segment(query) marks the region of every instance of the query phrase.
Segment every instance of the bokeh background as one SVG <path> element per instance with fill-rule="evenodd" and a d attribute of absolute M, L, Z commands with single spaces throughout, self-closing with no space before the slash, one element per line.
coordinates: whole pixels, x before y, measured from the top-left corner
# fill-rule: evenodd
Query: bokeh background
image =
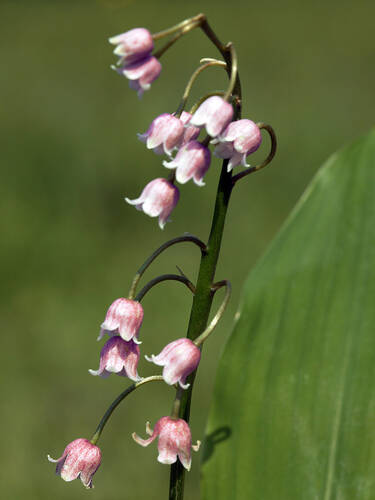
<path fill-rule="evenodd" d="M 140 102 L 126 81 L 108 68 L 114 59 L 107 37 L 141 25 L 157 32 L 203 10 L 223 41 L 233 40 L 237 48 L 244 94 L 244 116 L 273 124 L 279 139 L 279 151 L 271 167 L 245 180 L 236 189 L 231 203 L 217 277 L 231 279 L 234 290 L 230 307 L 205 352 L 194 394 L 192 412 L 193 439 L 202 438 L 218 356 L 230 331 L 244 279 L 287 216 L 320 164 L 335 150 L 374 125 L 374 90 L 375 72 L 373 27 L 375 4 L 370 1 L 216 1 L 163 2 L 112 0 L 91 1 L 25 0 L 0 1 L 1 68 L 1 261 L 2 388 L 1 409 L 1 490 L 3 499 L 80 499 L 89 495 L 98 500 L 166 498 L 169 469 L 156 462 L 156 444 L 144 450 L 129 438 L 132 431 L 144 435 L 144 424 L 170 412 L 172 389 L 151 383 L 130 396 L 115 413 L 102 437 L 103 465 L 95 477 L 96 488 L 88 494 L 77 481 L 68 485 L 54 475 L 54 466 L 46 461 L 47 452 L 57 458 L 67 443 L 78 437 L 89 437 L 108 404 L 128 383 L 116 375 L 106 380 L 89 376 L 87 368 L 97 368 L 101 344 L 95 341 L 108 304 L 127 293 L 134 271 L 152 251 L 164 241 L 188 231 L 206 240 L 220 166 L 216 160 L 207 175 L 205 188 L 185 184 L 171 222 L 162 233 L 154 221 L 123 202 L 123 196 L 136 197 L 148 180 L 165 174 L 159 157 L 150 152 L 136 139 L 136 132 L 144 132 L 155 115 L 175 110 L 186 81 L 202 57 L 219 55 L 199 31 L 191 33 L 164 55 L 162 75 Z M 154 289 L 144 300 L 146 315 L 142 329 L 143 353 L 157 353 L 166 342 L 185 334 L 192 297 L 179 283 L 165 283 Z M 169 250 L 146 274 L 150 278 L 180 266 L 189 277 L 195 278 L 200 253 L 186 243 Z M 203 75 L 194 88 L 193 99 L 226 85 L 225 73 L 215 67 Z M 187 482 L 187 498 L 199 498 L 199 456 L 195 457 Z M 138 369 L 143 376 L 156 372 L 143 359 Z M 266 140 L 257 158 L 268 153 Z"/>

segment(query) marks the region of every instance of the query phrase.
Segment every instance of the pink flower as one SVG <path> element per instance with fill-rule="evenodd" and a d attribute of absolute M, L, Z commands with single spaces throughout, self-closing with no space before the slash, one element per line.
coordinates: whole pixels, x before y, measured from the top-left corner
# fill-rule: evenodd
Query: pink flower
<path fill-rule="evenodd" d="M 141 380 L 137 372 L 137 366 L 139 361 L 140 353 L 139 346 L 131 339 L 128 343 L 119 336 L 112 336 L 105 344 L 100 353 L 100 365 L 98 370 L 89 370 L 90 374 L 106 378 L 112 373 L 127 377 L 134 381 L 138 381 Z"/>
<path fill-rule="evenodd" d="M 185 127 L 183 137 L 181 143 L 179 147 L 181 147 L 185 145 L 189 142 L 196 139 L 199 135 L 200 131 L 200 129 L 189 124 L 190 120 L 191 120 L 192 116 L 190 113 L 183 111 L 180 117 L 180 119 L 184 125 Z"/>
<path fill-rule="evenodd" d="M 159 77 L 161 70 L 161 64 L 154 56 L 148 56 L 142 59 L 118 68 L 112 65 L 112 69 L 116 70 L 119 74 L 123 75 L 130 80 L 129 83 L 130 88 L 137 91 L 138 97 L 142 97 L 144 91 L 149 90 L 151 86 L 151 83 Z"/>
<path fill-rule="evenodd" d="M 196 185 L 201 186 L 205 185 L 203 178 L 209 167 L 210 166 L 211 156 L 209 149 L 199 142 L 194 140 L 189 142 L 180 149 L 174 159 L 169 162 L 165 161 L 162 163 L 167 168 L 172 169 L 176 169 L 176 180 L 182 184 L 188 182 L 192 177 Z"/>
<path fill-rule="evenodd" d="M 187 376 L 195 370 L 199 363 L 201 355 L 200 349 L 188 338 L 182 338 L 168 344 L 157 356 L 151 354 L 151 357 L 145 356 L 147 360 L 159 366 L 164 366 L 163 373 L 164 380 L 167 384 L 172 385 L 179 383 L 181 387 L 185 389 L 189 387 L 189 384 L 185 384 Z"/>
<path fill-rule="evenodd" d="M 119 35 L 110 38 L 109 42 L 115 45 L 114 54 L 121 57 L 121 61 L 127 63 L 134 62 L 149 55 L 153 49 L 154 45 L 152 36 L 148 30 L 144 28 L 135 28 Z"/>
<path fill-rule="evenodd" d="M 163 229 L 171 213 L 175 207 L 179 199 L 179 192 L 178 188 L 164 178 L 157 178 L 146 185 L 139 198 L 132 200 L 125 198 L 128 203 L 135 206 L 138 210 L 142 210 L 146 214 L 152 217 L 156 217 L 159 216 L 159 227 Z"/>
<path fill-rule="evenodd" d="M 184 134 L 184 124 L 180 119 L 168 113 L 164 113 L 153 120 L 147 132 L 143 134 L 138 134 L 138 138 L 145 143 L 148 149 L 152 149 L 157 154 L 164 154 L 171 155 L 172 151 L 180 145 Z"/>
<path fill-rule="evenodd" d="M 219 96 L 211 96 L 202 103 L 196 111 L 189 123 L 198 127 L 205 126 L 207 133 L 212 137 L 217 137 L 231 121 L 233 117 L 233 109 L 231 105 Z"/>
<path fill-rule="evenodd" d="M 154 430 L 151 430 L 149 422 L 146 425 L 146 433 L 152 437 L 145 440 L 141 438 L 135 433 L 132 434 L 133 439 L 142 446 L 147 447 L 159 435 L 158 448 L 159 453 L 158 461 L 164 464 L 171 464 L 177 462 L 177 456 L 184 467 L 189 471 L 191 466 L 191 449 L 197 452 L 201 444 L 198 440 L 196 445 L 192 445 L 191 440 L 191 432 L 188 424 L 182 419 L 175 419 L 168 417 L 162 417 L 156 424 Z"/>
<path fill-rule="evenodd" d="M 132 338 L 135 343 L 140 343 L 137 339 L 140 327 L 141 327 L 143 319 L 143 309 L 140 303 L 134 300 L 123 298 L 119 298 L 112 303 L 108 310 L 104 321 L 101 326 L 101 330 L 98 339 L 99 341 L 107 332 L 110 336 L 119 334 L 125 341 L 130 341 Z"/>
<path fill-rule="evenodd" d="M 251 166 L 246 163 L 246 157 L 258 149 L 262 141 L 261 132 L 259 128 L 253 121 L 246 119 L 231 122 L 228 126 L 218 137 L 211 142 L 218 145 L 215 149 L 214 154 L 219 157 L 225 159 L 229 159 L 228 167 L 228 171 L 231 171 L 233 167 L 241 164 L 246 167 Z"/>
<path fill-rule="evenodd" d="M 48 461 L 57 463 L 56 470 L 56 474 L 61 476 L 62 479 L 69 482 L 78 478 L 79 477 L 86 488 L 92 488 L 92 477 L 100 466 L 101 460 L 101 452 L 99 448 L 86 439 L 79 438 L 67 445 L 61 457 L 55 460 L 48 455 Z"/>

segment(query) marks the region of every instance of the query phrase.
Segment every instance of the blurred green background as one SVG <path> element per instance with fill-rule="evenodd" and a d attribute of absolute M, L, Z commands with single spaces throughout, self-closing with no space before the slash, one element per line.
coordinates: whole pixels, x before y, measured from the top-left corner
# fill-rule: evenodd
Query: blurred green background
<path fill-rule="evenodd" d="M 373 125 L 375 72 L 373 26 L 375 3 L 368 1 L 308 1 L 228 2 L 219 1 L 159 2 L 109 0 L 95 1 L 0 1 L 2 77 L 0 81 L 2 178 L 1 183 L 2 344 L 1 467 L 2 499 L 79 499 L 90 495 L 97 500 L 167 498 L 169 468 L 156 462 L 156 444 L 144 450 L 129 438 L 132 431 L 144 435 L 145 420 L 153 422 L 170 411 L 172 390 L 160 384 L 146 386 L 130 396 L 114 415 L 102 437 L 103 465 L 93 480 L 97 487 L 88 494 L 78 481 L 68 485 L 54 475 L 54 466 L 46 461 L 47 452 L 56 458 L 71 439 L 90 436 L 107 405 L 128 383 L 116 375 L 106 380 L 89 376 L 87 368 L 97 368 L 101 344 L 95 341 L 108 304 L 127 292 L 135 270 L 160 243 L 188 231 L 206 240 L 220 165 L 215 160 L 201 189 L 190 183 L 181 188 L 181 200 L 163 234 L 154 221 L 123 202 L 123 196 L 136 197 L 148 180 L 166 174 L 159 157 L 146 150 L 136 137 L 136 132 L 144 132 L 153 118 L 164 111 L 174 112 L 185 84 L 201 57 L 217 57 L 216 51 L 198 30 L 188 35 L 162 57 L 163 73 L 140 102 L 126 81 L 108 68 L 114 59 L 107 37 L 141 25 L 157 32 L 203 10 L 223 41 L 233 40 L 237 48 L 244 96 L 244 116 L 272 124 L 279 138 L 279 150 L 272 167 L 241 182 L 232 198 L 217 277 L 231 279 L 234 290 L 230 307 L 205 351 L 193 397 L 192 418 L 193 440 L 203 436 L 218 355 L 230 330 L 244 279 L 285 218 L 320 164 L 335 150 Z M 185 334 L 191 301 L 188 291 L 177 283 L 164 283 L 144 298 L 145 320 L 141 331 L 143 354 L 157 353 L 165 343 Z M 195 278 L 200 253 L 186 244 L 170 249 L 146 274 L 150 278 L 164 272 L 173 272 L 178 264 L 191 278 Z M 225 73 L 215 68 L 203 75 L 194 89 L 193 98 L 226 85 Z M 188 479 L 186 498 L 199 498 L 199 456 L 195 456 Z M 156 373 L 152 366 L 142 360 L 138 369 L 141 375 Z M 257 158 L 268 153 L 266 141 Z"/>

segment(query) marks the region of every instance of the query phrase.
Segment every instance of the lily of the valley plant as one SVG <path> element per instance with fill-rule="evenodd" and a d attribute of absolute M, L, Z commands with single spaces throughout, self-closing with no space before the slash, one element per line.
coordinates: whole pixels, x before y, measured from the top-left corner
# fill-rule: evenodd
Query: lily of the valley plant
<path fill-rule="evenodd" d="M 134 382 L 124 390 L 107 409 L 91 439 L 76 439 L 67 445 L 61 457 L 56 460 L 48 457 L 50 461 L 57 462 L 56 473 L 66 481 L 80 478 L 85 487 L 92 488 L 92 477 L 101 464 L 101 453 L 97 443 L 107 422 L 115 408 L 131 393 L 148 382 L 163 382 L 175 388 L 175 395 L 170 416 L 165 414 L 165 410 L 161 409 L 161 416 L 152 429 L 149 422 L 145 423 L 148 438 L 144 439 L 133 433 L 132 438 L 142 446 L 148 446 L 158 437 L 158 462 L 171 465 L 169 499 L 183 499 L 184 472 L 191 468 L 191 450 L 198 451 L 200 442 L 193 444 L 189 424 L 191 397 L 196 371 L 201 359 L 201 347 L 216 326 L 224 311 L 230 295 L 230 283 L 226 280 L 215 281 L 215 270 L 219 255 L 226 214 L 231 194 L 236 183 L 244 177 L 265 167 L 272 159 L 276 150 L 276 139 L 273 129 L 268 125 L 241 117 L 242 96 L 236 52 L 233 43 L 222 44 L 202 13 L 154 35 L 144 28 L 136 28 L 111 38 L 109 42 L 115 45 L 114 53 L 119 59 L 114 67 L 117 73 L 129 80 L 130 88 L 136 90 L 139 98 L 161 74 L 160 58 L 180 37 L 199 27 L 220 52 L 222 59 L 203 58 L 187 84 L 180 103 L 174 112 L 163 112 L 152 120 L 146 132 L 137 136 L 153 153 L 166 157 L 161 163 L 160 175 L 166 174 L 150 181 L 136 199 L 125 198 L 127 202 L 151 217 L 158 217 L 159 227 L 163 229 L 180 198 L 179 186 L 191 181 L 203 190 L 205 174 L 214 162 L 211 155 L 223 159 L 221 171 L 217 165 L 219 179 L 211 229 L 207 243 L 188 233 L 167 241 L 152 254 L 138 270 L 131 285 L 128 296 L 115 299 L 110 306 L 102 323 L 98 340 L 107 339 L 100 352 L 99 369 L 88 371 L 95 376 L 108 377 L 113 374 L 128 378 Z M 162 374 L 144 378 L 137 373 L 141 347 L 140 333 L 144 312 L 140 301 L 152 287 L 165 280 L 176 280 L 187 286 L 194 296 L 187 334 L 163 347 L 157 355 L 145 355 L 148 361 L 163 368 Z M 138 284 L 144 272 L 161 253 L 172 245 L 190 241 L 202 252 L 197 283 L 193 284 L 184 274 L 168 274 L 159 276 L 148 283 L 137 293 Z M 202 71 L 215 66 L 223 68 L 229 76 L 229 86 L 222 91 L 209 92 L 186 109 L 191 89 L 196 79 Z M 268 132 L 271 142 L 270 152 L 263 162 L 253 167 L 248 164 L 248 158 L 262 143 L 262 129 Z M 207 326 L 208 319 L 214 295 L 221 287 L 226 289 L 224 299 L 216 314 Z M 166 44 L 155 51 L 154 43 L 166 38 Z"/>

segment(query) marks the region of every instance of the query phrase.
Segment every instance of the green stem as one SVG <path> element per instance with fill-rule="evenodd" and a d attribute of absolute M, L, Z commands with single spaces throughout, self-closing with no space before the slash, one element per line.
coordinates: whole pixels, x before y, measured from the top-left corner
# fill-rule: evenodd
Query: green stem
<path fill-rule="evenodd" d="M 225 280 L 215 284 L 213 289 L 214 293 L 220 288 L 224 286 L 226 287 L 226 291 L 224 299 L 215 315 L 208 326 L 194 341 L 195 345 L 199 346 L 203 344 L 215 328 L 220 320 L 225 310 L 230 298 L 231 292 L 231 285 L 229 281 Z"/>
<path fill-rule="evenodd" d="M 149 290 L 159 283 L 169 280 L 177 281 L 182 283 L 186 285 L 194 295 L 195 291 L 195 286 L 184 276 L 173 274 L 165 274 L 157 277 L 147 283 L 140 291 L 135 298 L 136 301 L 140 302 Z"/>
<path fill-rule="evenodd" d="M 199 273 L 190 318 L 187 337 L 193 340 L 197 338 L 204 330 L 208 320 L 213 298 L 212 284 L 214 280 L 215 272 L 219 256 L 225 221 L 227 210 L 232 188 L 231 172 L 227 173 L 227 168 L 228 160 L 224 160 L 218 187 L 214 212 L 206 254 L 202 255 Z M 169 500 L 182 500 L 184 492 L 184 482 L 185 470 L 180 462 L 179 460 L 171 466 Z M 190 384 L 189 388 L 185 390 L 181 398 L 179 416 L 187 422 L 189 421 L 192 392 L 196 371 L 186 379 Z"/>
<path fill-rule="evenodd" d="M 228 206 L 233 185 L 232 180 L 232 173 L 227 171 L 228 160 L 224 160 L 221 171 L 217 192 L 213 217 L 206 252 L 202 254 L 198 278 L 188 328 L 187 337 L 194 340 L 205 330 L 209 316 L 214 293 L 212 289 L 217 264 L 219 256 Z M 232 53 L 231 44 L 223 45 L 209 25 L 205 18 L 200 27 L 218 49 L 227 64 L 226 69 L 232 85 L 232 92 L 237 98 L 234 115 L 234 120 L 239 119 L 241 114 L 241 86 L 238 71 L 234 80 L 232 69 Z M 185 470 L 181 463 L 178 461 L 171 466 L 169 496 L 169 500 L 182 500 L 184 495 L 184 484 Z M 179 417 L 189 422 L 192 393 L 196 371 L 188 377 L 187 382 L 191 384 L 188 389 L 183 392 L 180 404 Z"/>
<path fill-rule="evenodd" d="M 133 384 L 126 389 L 113 401 L 106 411 L 99 423 L 94 434 L 90 440 L 92 444 L 96 444 L 108 420 L 117 406 L 131 393 L 139 387 L 149 382 L 158 381 L 163 381 L 163 376 L 150 376 L 139 381 Z"/>
<path fill-rule="evenodd" d="M 192 75 L 187 84 L 183 95 L 181 101 L 175 114 L 175 115 L 179 117 L 184 109 L 190 93 L 193 85 L 195 81 L 201 72 L 208 68 L 212 66 L 218 66 L 226 68 L 226 63 L 222 61 L 212 60 L 206 62 L 197 68 Z"/>
<path fill-rule="evenodd" d="M 257 165 L 253 167 L 247 169 L 232 177 L 233 185 L 243 178 L 252 173 L 260 170 L 269 164 L 272 160 L 276 153 L 277 145 L 277 140 L 275 132 L 271 126 L 261 122 L 256 125 L 261 129 L 265 129 L 268 133 L 270 137 L 271 141 L 271 146 L 270 151 L 268 155 L 264 161 Z"/>
<path fill-rule="evenodd" d="M 137 286 L 143 274 L 156 258 L 164 251 L 168 248 L 178 243 L 185 242 L 191 242 L 198 246 L 203 254 L 206 250 L 206 245 L 198 238 L 190 234 L 186 234 L 186 235 L 172 239 L 168 241 L 163 244 L 154 252 L 150 255 L 138 270 L 133 280 L 128 296 L 129 299 L 134 299 L 136 292 Z"/>

